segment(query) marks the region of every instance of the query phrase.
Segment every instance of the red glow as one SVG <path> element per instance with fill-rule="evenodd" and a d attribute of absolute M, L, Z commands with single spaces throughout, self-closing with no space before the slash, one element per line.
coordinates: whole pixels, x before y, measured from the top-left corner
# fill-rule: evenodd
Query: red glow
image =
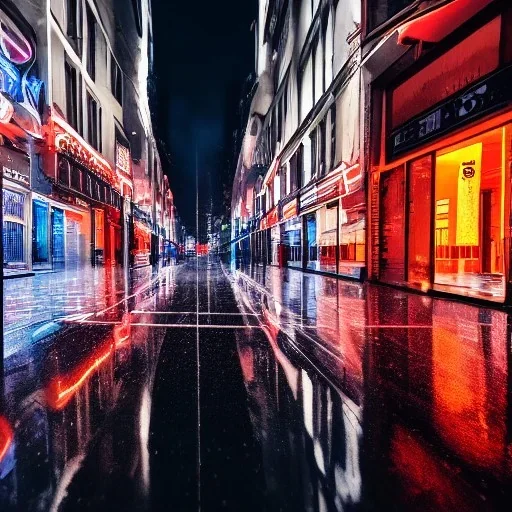
<path fill-rule="evenodd" d="M 451 0 L 453 1 L 434 10 L 427 13 L 420 17 L 405 24 L 398 29 L 399 36 L 398 40 L 399 44 L 410 44 L 415 41 L 438 42 L 475 15 L 493 0 Z"/>
<path fill-rule="evenodd" d="M 206 244 L 197 244 L 196 249 L 196 253 L 197 255 L 201 255 L 203 256 L 208 254 L 208 245 Z"/>
<path fill-rule="evenodd" d="M 66 375 L 59 375 L 54 378 L 46 388 L 46 397 L 48 405 L 55 410 L 60 410 L 64 408 L 85 383 L 90 376 L 95 372 L 112 356 L 114 348 L 114 343 L 110 340 L 100 348 L 74 370 Z"/>
<path fill-rule="evenodd" d="M 50 130 L 51 146 L 53 146 L 60 152 L 66 154 L 81 163 L 105 181 L 119 189 L 119 180 L 109 163 L 72 128 L 69 124 L 56 114 L 51 117 L 50 124 Z"/>
<path fill-rule="evenodd" d="M 12 443 L 13 439 L 13 432 L 11 427 L 8 421 L 2 416 L 0 416 L 0 462 L 2 461 Z"/>

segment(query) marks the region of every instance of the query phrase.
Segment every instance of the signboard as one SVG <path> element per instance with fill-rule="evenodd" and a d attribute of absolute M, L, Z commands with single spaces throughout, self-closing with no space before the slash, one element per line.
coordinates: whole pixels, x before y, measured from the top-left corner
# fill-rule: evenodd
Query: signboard
<path fill-rule="evenodd" d="M 56 116 L 52 118 L 55 132 L 55 146 L 59 152 L 66 154 L 81 164 L 89 169 L 95 174 L 111 185 L 118 187 L 118 179 L 108 162 L 95 150 L 90 146 L 63 120 Z"/>
<path fill-rule="evenodd" d="M 508 104 L 512 101 L 512 88 L 510 84 L 512 80 L 512 65 L 492 74 L 475 84 L 466 88 L 437 106 L 403 125 L 391 133 L 388 139 L 388 157 L 392 159 L 402 153 L 440 136 L 446 132 L 493 112 Z"/>
<path fill-rule="evenodd" d="M 0 146 L 0 165 L 3 177 L 21 184 L 27 187 L 30 187 L 30 160 L 27 155 L 13 151 L 3 146 Z"/>
<path fill-rule="evenodd" d="M 286 220 L 293 219 L 297 214 L 298 206 L 298 202 L 296 198 L 295 199 L 289 202 L 283 206 L 282 213 L 282 220 Z"/>
<path fill-rule="evenodd" d="M 131 176 L 130 154 L 130 150 L 126 147 L 117 141 L 116 144 L 116 168 L 120 171 L 130 176 Z"/>

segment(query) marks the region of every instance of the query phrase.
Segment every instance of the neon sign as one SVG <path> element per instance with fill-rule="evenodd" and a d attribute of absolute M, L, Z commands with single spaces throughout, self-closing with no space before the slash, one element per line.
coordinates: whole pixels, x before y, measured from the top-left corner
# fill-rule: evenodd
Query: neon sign
<path fill-rule="evenodd" d="M 55 132 L 55 146 L 58 151 L 67 155 L 86 167 L 102 179 L 113 186 L 119 187 L 118 180 L 109 163 L 95 150 L 90 146 L 76 133 L 72 127 L 59 117 L 53 116 L 52 119 Z"/>
<path fill-rule="evenodd" d="M 0 9 L 0 91 L 8 96 L 10 100 L 17 102 L 23 109 L 14 110 L 12 117 L 17 124 L 28 133 L 36 137 L 41 137 L 41 120 L 39 112 L 44 101 L 44 83 L 34 76 L 27 76 L 35 59 L 34 42 L 27 39 L 5 12 Z M 18 68 L 23 65 L 23 69 Z"/>
<path fill-rule="evenodd" d="M 13 440 L 13 434 L 12 429 L 10 425 L 6 419 L 2 416 L 0 416 L 0 462 L 2 461 L 6 454 Z"/>

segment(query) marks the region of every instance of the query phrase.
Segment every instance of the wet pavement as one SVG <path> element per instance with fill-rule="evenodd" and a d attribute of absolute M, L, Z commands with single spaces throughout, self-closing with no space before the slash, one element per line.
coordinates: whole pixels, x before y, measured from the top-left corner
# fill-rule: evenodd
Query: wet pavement
<path fill-rule="evenodd" d="M 200 258 L 184 264 L 132 275 L 129 284 L 114 276 L 107 291 L 74 288 L 71 301 L 81 309 L 54 308 L 48 318 L 22 319 L 15 347 L 5 358 L 5 407 L 0 419 L 0 510 L 231 510 L 235 511 L 448 510 L 509 510 L 512 496 L 512 434 L 511 324 L 505 312 L 402 292 L 386 287 L 354 283 L 292 270 L 257 267 L 243 271 L 226 268 L 216 261 Z M 16 329 L 16 307 L 10 309 L 10 329 Z M 52 303 L 66 305 L 65 297 L 54 292 Z"/>

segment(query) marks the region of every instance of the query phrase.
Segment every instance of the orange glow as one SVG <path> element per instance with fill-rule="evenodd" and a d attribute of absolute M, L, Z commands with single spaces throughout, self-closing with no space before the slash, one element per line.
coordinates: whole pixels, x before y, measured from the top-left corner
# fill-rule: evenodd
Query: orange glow
<path fill-rule="evenodd" d="M 0 416 L 0 462 L 2 461 L 12 443 L 13 439 L 13 432 L 11 427 L 8 421 L 2 416 Z"/>
<path fill-rule="evenodd" d="M 478 310 L 468 308 L 465 315 L 454 318 L 447 307 L 444 313 L 433 317 L 433 389 L 434 393 L 433 412 L 434 424 L 441 438 L 455 453 L 469 463 L 480 467 L 493 468 L 501 467 L 505 453 L 506 384 L 501 372 L 494 370 L 492 382 L 489 378 L 489 366 L 498 369 L 500 358 L 507 360 L 499 351 L 497 344 L 493 344 L 492 360 L 486 362 L 480 334 L 474 330 L 478 320 Z"/>
<path fill-rule="evenodd" d="M 90 376 L 95 372 L 112 356 L 114 349 L 114 343 L 110 340 L 99 349 L 90 357 L 67 375 L 55 377 L 46 388 L 46 397 L 48 405 L 55 410 L 60 410 L 64 408 L 85 383 Z"/>

